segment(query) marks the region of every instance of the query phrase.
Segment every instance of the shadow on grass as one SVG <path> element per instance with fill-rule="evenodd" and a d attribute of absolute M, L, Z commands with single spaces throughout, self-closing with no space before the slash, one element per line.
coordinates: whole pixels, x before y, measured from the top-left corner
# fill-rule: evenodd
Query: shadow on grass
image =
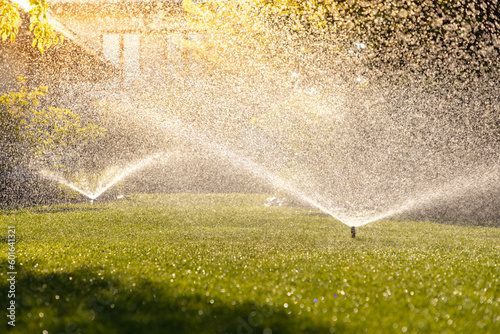
<path fill-rule="evenodd" d="M 283 309 L 260 305 L 251 302 L 235 303 L 229 297 L 225 300 L 215 300 L 202 294 L 181 295 L 169 286 L 170 282 L 160 284 L 147 281 L 130 283 L 114 279 L 103 279 L 94 272 L 87 270 L 76 272 L 39 275 L 27 272 L 25 267 L 25 273 L 16 277 L 16 326 L 12 328 L 12 333 L 34 333 L 46 330 L 50 333 L 78 334 L 89 333 L 210 333 L 214 334 L 287 333 L 328 333 L 330 328 L 316 324 L 309 318 L 298 318 L 294 315 L 287 315 Z M 9 301 L 7 297 L 8 286 L 3 281 L 0 286 L 2 305 L 7 305 Z M 342 328 L 336 326 L 336 333 L 343 332 Z"/>

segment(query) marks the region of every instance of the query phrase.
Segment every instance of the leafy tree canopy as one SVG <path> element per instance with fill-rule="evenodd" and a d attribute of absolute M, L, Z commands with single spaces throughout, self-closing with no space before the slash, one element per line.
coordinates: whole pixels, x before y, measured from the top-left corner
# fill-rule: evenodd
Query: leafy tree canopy
<path fill-rule="evenodd" d="M 374 0 L 370 1 L 354 0 L 241 0 L 231 1 L 209 0 L 199 4 L 186 0 L 183 5 L 194 25 L 225 38 L 224 49 L 228 45 L 234 45 L 237 38 L 242 44 L 258 40 L 260 48 L 267 46 L 265 53 L 270 54 L 276 53 L 283 55 L 283 51 L 291 46 L 305 53 L 309 52 L 328 53 L 344 52 L 354 44 L 363 51 L 366 60 L 402 67 L 413 66 L 423 68 L 433 65 L 440 66 L 447 62 L 474 68 L 492 68 L 497 62 L 500 52 L 500 2 L 485 0 L 460 1 L 440 0 Z M 255 56 L 257 50 L 254 45 L 252 49 Z M 227 38 L 232 35 L 233 41 Z"/>
<path fill-rule="evenodd" d="M 0 97 L 0 145 L 2 153 L 0 167 L 0 171 L 9 171 L 14 165 L 30 163 L 35 160 L 44 162 L 52 167 L 60 167 L 61 160 L 69 153 L 75 150 L 77 146 L 103 135 L 105 130 L 94 124 L 82 124 L 78 115 L 65 108 L 47 107 L 41 107 L 41 99 L 48 94 L 48 88 L 43 86 L 30 90 L 24 86 L 24 80 L 21 78 L 19 91 L 6 93 Z"/>
<path fill-rule="evenodd" d="M 49 6 L 47 0 L 30 0 L 30 11 L 29 9 L 30 22 L 29 29 L 33 35 L 33 39 L 32 46 L 38 48 L 42 53 L 47 48 L 61 42 L 63 38 L 55 33 L 52 26 L 50 25 L 47 12 L 48 12 Z M 9 39 L 14 43 L 19 31 L 19 27 L 22 22 L 18 4 L 8 0 L 0 0 L 0 34 L 3 41 Z"/>

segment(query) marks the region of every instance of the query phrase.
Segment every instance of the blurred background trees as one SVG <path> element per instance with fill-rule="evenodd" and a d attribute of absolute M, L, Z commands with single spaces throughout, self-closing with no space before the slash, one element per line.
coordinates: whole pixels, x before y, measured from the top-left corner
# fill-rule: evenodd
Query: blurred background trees
<path fill-rule="evenodd" d="M 28 84 L 29 81 L 38 81 L 42 78 L 30 76 L 28 81 L 19 77 L 19 85 L 15 87 L 4 82 L 5 86 L 0 93 L 0 204 L 42 202 L 49 200 L 58 194 L 58 190 L 38 179 L 37 172 L 40 168 L 64 169 L 69 167 L 68 162 L 77 155 L 79 150 L 90 142 L 104 136 L 105 129 L 89 122 L 83 122 L 77 114 L 66 108 L 54 106 L 47 86 Z M 30 46 L 24 45 L 29 43 L 40 57 L 47 54 L 47 49 L 62 42 L 64 38 L 55 31 L 50 23 L 48 13 L 49 5 L 46 0 L 34 0 L 26 1 L 20 6 L 20 1 L 0 0 L 0 34 L 3 44 L 0 48 L 2 54 L 3 68 L 7 73 L 2 73 L 2 79 L 13 78 L 22 74 L 17 72 L 24 67 L 16 66 L 25 61 L 29 70 L 33 64 L 25 60 L 30 58 Z M 16 38 L 22 34 L 18 53 L 8 44 L 16 42 Z M 31 72 L 42 74 L 48 67 L 42 67 L 42 73 L 35 69 Z"/>
<path fill-rule="evenodd" d="M 294 46 L 306 54 L 316 51 L 329 53 L 346 52 L 354 46 L 363 50 L 362 55 L 373 64 L 389 64 L 394 68 L 434 69 L 445 64 L 454 64 L 454 71 L 458 66 L 458 72 L 471 68 L 490 71 L 496 68 L 500 49 L 500 5 L 498 1 L 475 0 L 471 1 L 395 0 L 391 1 L 377 0 L 370 1 L 352 0 L 309 0 L 305 1 L 289 0 L 248 0 L 228 1 L 209 0 L 197 5 L 189 0 L 183 3 L 193 23 L 216 35 L 225 36 L 226 42 L 221 44 L 224 48 L 236 39 L 242 42 L 259 40 L 261 44 L 269 47 L 268 51 Z M 239 36 L 231 40 L 227 40 L 228 35 Z"/>
<path fill-rule="evenodd" d="M 78 115 L 65 108 L 50 107 L 43 107 L 41 102 L 48 93 L 48 88 L 43 86 L 32 89 L 25 88 L 22 78 L 19 91 L 6 93 L 0 97 L 0 148 L 1 152 L 0 167 L 0 173 L 10 172 L 14 167 L 25 166 L 31 163 L 42 164 L 54 168 L 61 168 L 64 160 L 77 151 L 78 146 L 82 146 L 91 139 L 96 139 L 104 135 L 104 129 L 92 123 L 82 124 Z"/>
<path fill-rule="evenodd" d="M 49 22 L 48 15 L 49 4 L 47 0 L 29 0 L 30 7 L 29 11 L 30 21 L 29 29 L 33 36 L 32 46 L 38 48 L 42 52 L 47 48 L 62 41 L 62 37 L 56 34 Z M 8 39 L 14 42 L 19 31 L 19 27 L 22 23 L 19 11 L 19 5 L 17 2 L 6 0 L 0 0 L 0 18 L 1 22 L 0 29 L 0 35 L 4 41 Z"/>
<path fill-rule="evenodd" d="M 64 155 L 68 155 L 68 150 L 75 150 L 76 146 L 80 145 L 91 139 L 95 139 L 104 135 L 104 129 L 91 123 L 85 125 L 81 123 L 79 116 L 68 109 L 51 106 L 45 101 L 48 94 L 48 87 L 43 86 L 28 88 L 24 78 L 19 78 L 19 91 L 3 92 L 0 98 L 0 145 L 2 152 L 0 166 L 0 173 L 10 172 L 14 167 L 26 165 L 37 160 L 53 167 L 59 167 Z M 30 0 L 28 14 L 30 23 L 29 29 L 33 36 L 32 45 L 43 53 L 46 49 L 63 41 L 62 37 L 55 32 L 49 21 L 48 15 L 49 3 L 45 0 Z M 0 33 L 3 41 L 9 40 L 15 42 L 22 22 L 19 5 L 16 1 L 0 0 Z"/>

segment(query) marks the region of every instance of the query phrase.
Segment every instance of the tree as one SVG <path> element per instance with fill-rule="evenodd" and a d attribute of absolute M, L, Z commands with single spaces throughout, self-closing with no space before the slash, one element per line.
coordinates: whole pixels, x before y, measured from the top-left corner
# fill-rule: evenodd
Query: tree
<path fill-rule="evenodd" d="M 61 42 L 63 38 L 55 33 L 52 26 L 50 25 L 47 12 L 49 7 L 47 0 L 30 0 L 30 8 L 29 12 L 30 18 L 30 24 L 29 28 L 34 37 L 32 43 L 33 47 L 37 47 L 42 53 L 47 48 Z M 19 5 L 8 0 L 0 0 L 0 18 L 1 22 L 0 29 L 0 34 L 3 41 L 9 39 L 14 43 L 18 32 L 18 27 L 21 23 L 21 17 L 19 11 Z"/>
<path fill-rule="evenodd" d="M 36 160 L 48 164 L 52 167 L 60 167 L 63 156 L 74 150 L 80 144 L 104 135 L 104 129 L 91 123 L 83 125 L 80 120 L 78 115 L 68 109 L 51 106 L 44 106 L 42 100 L 48 93 L 48 88 L 44 86 L 37 87 L 30 89 L 25 86 L 25 80 L 20 78 L 20 90 L 6 93 L 0 97 L 0 145 L 2 152 L 0 166 L 0 171 L 8 172 L 15 166 L 28 164 Z M 30 22 L 29 29 L 33 35 L 32 47 L 36 47 L 42 53 L 49 47 L 63 41 L 62 36 L 58 36 L 49 22 L 48 13 L 49 3 L 45 0 L 30 0 L 29 18 Z M 21 24 L 21 18 L 19 4 L 8 0 L 0 0 L 0 34 L 4 41 L 9 40 L 14 43 L 19 32 L 18 28 Z"/>
<path fill-rule="evenodd" d="M 496 66 L 500 51 L 500 2 L 481 0 L 465 1 L 399 0 L 388 1 L 382 0 L 367 1 L 357 0 L 241 0 L 233 1 L 207 0 L 200 4 L 187 0 L 184 6 L 192 23 L 215 37 L 221 37 L 219 41 L 211 43 L 212 49 L 220 52 L 224 50 L 233 51 L 235 45 L 240 46 L 244 43 L 251 46 L 247 50 L 255 56 L 260 49 L 266 54 L 301 58 L 306 53 L 313 53 L 316 59 L 331 55 L 335 56 L 344 55 L 355 44 L 363 48 L 364 63 L 373 66 L 389 65 L 393 68 L 409 68 L 422 71 L 441 69 L 453 70 L 457 73 L 469 70 L 491 71 Z"/>
<path fill-rule="evenodd" d="M 74 152 L 77 146 L 103 135 L 105 130 L 99 126 L 89 123 L 84 125 L 76 114 L 65 108 L 41 107 L 41 99 L 49 93 L 47 87 L 40 87 L 30 90 L 24 86 L 24 81 L 21 77 L 19 91 L 6 93 L 0 97 L 0 146 L 2 154 L 0 165 L 0 171 L 7 172 L 16 166 L 29 164 L 35 161 L 43 163 L 52 167 L 61 167 L 61 161 L 69 153 Z"/>

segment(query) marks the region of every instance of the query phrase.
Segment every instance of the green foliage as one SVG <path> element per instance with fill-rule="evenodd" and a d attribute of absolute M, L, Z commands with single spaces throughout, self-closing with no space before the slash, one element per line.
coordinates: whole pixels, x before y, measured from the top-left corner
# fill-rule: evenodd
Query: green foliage
<path fill-rule="evenodd" d="M 40 51 L 40 52 L 44 52 L 44 49 L 62 42 L 62 35 L 60 38 L 54 31 L 48 20 L 47 13 L 49 6 L 48 2 L 45 0 L 30 0 L 31 8 L 29 12 L 30 16 L 30 23 L 29 30 L 33 33 L 34 37 L 32 44 L 33 47 L 37 47 Z"/>
<path fill-rule="evenodd" d="M 16 282 L 16 326 L 10 333 L 64 332 L 80 333 L 270 333 L 274 334 L 287 333 L 459 333 L 498 333 L 500 329 L 500 257 L 500 231 L 494 228 L 454 226 L 417 222 L 381 222 L 358 228 L 356 239 L 351 239 L 348 227 L 316 212 L 288 207 L 264 207 L 265 195 L 176 194 L 172 195 L 140 195 L 127 202 L 40 207 L 14 211 L 3 211 L 0 226 L 6 236 L 7 226 L 15 226 L 17 239 Z M 0 290 L 8 291 L 8 280 L 1 279 Z M 6 263 L 8 254 L 0 252 L 0 262 Z M 0 298 L 5 306 L 8 298 L 5 292 Z"/>
<path fill-rule="evenodd" d="M 434 70 L 447 62 L 459 67 L 458 71 L 463 71 L 463 67 L 468 66 L 476 70 L 495 66 L 500 52 L 500 3 L 496 1 L 477 0 L 465 2 L 461 1 L 399 0 L 392 1 L 378 0 L 372 1 L 350 0 L 253 0 L 225 1 L 212 0 L 195 5 L 190 1 L 185 1 L 185 8 L 197 28 L 203 28 L 216 35 L 223 36 L 227 44 L 235 44 L 234 40 L 254 45 L 248 49 L 254 55 L 260 50 L 255 47 L 255 41 L 268 47 L 261 52 L 283 55 L 284 51 L 292 46 L 303 52 L 331 53 L 343 49 L 351 47 L 353 42 L 363 43 L 366 47 L 366 60 L 375 64 L 389 64 L 393 66 L 412 66 L 422 69 L 435 65 Z M 227 35 L 239 36 L 228 41 Z"/>
<path fill-rule="evenodd" d="M 47 0 L 30 0 L 30 4 L 31 6 L 29 11 L 30 19 L 29 31 L 33 33 L 32 47 L 37 47 L 39 51 L 43 53 L 44 50 L 63 41 L 63 37 L 56 34 L 53 29 L 49 21 L 47 13 L 49 6 Z M 8 37 L 13 42 L 15 41 L 21 21 L 18 4 L 12 2 L 7 0 L 0 0 L 0 21 L 1 19 L 0 33 L 4 42 Z"/>
<path fill-rule="evenodd" d="M 24 81 L 21 77 L 20 91 L 6 93 L 0 97 L 0 142 L 5 156 L 9 159 L 3 159 L 2 170 L 9 169 L 8 167 L 17 162 L 50 157 L 53 162 L 58 161 L 62 154 L 78 144 L 103 135 L 104 129 L 91 123 L 83 125 L 78 115 L 65 108 L 47 107 L 41 107 L 41 99 L 48 94 L 48 88 L 43 86 L 30 90 L 24 86 Z"/>
<path fill-rule="evenodd" d="M 259 10 L 254 1 L 228 1 L 212 0 L 196 3 L 191 0 L 183 0 L 183 6 L 192 28 L 206 33 L 204 43 L 193 45 L 191 49 L 203 58 L 205 62 L 224 69 L 239 70 L 243 65 L 241 63 L 249 54 L 256 63 L 261 58 L 265 62 L 270 60 L 263 52 L 256 52 L 273 42 L 273 38 L 265 22 L 260 17 Z"/>
<path fill-rule="evenodd" d="M 8 37 L 14 43 L 16 36 L 18 32 L 18 27 L 21 21 L 19 16 L 18 5 L 7 0 L 0 0 L 0 18 L 1 22 L 0 29 L 0 34 L 4 42 Z"/>

